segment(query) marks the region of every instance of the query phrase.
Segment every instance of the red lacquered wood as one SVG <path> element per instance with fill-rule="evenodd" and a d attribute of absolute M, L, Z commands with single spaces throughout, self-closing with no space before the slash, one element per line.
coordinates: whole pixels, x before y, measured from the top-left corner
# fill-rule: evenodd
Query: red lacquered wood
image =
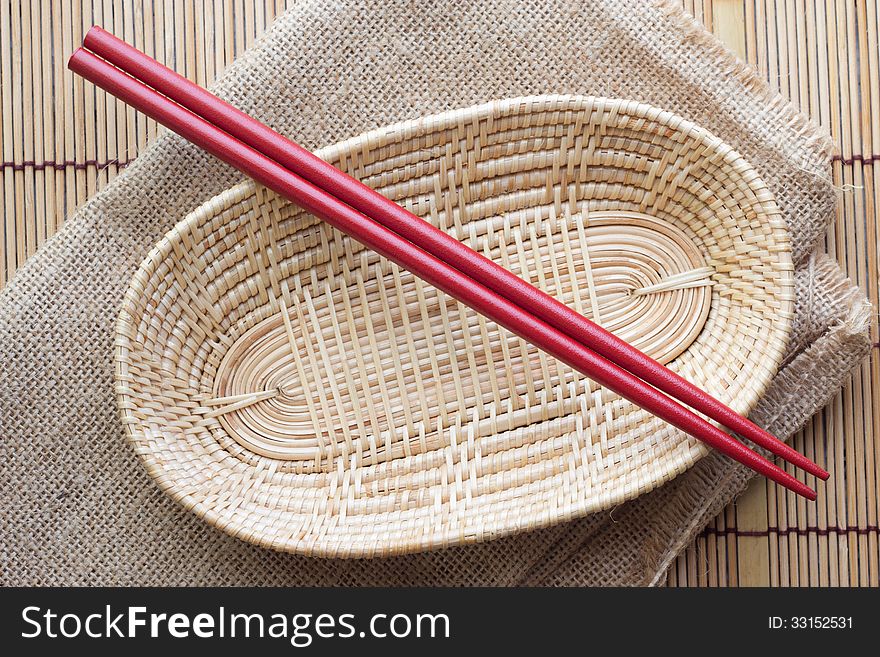
<path fill-rule="evenodd" d="M 824 480 L 830 476 L 827 472 L 791 447 L 696 386 L 597 324 L 430 224 L 261 123 L 96 25 L 88 31 L 84 41 L 85 47 L 272 159 L 464 273 L 649 383 L 800 468 Z"/>
<path fill-rule="evenodd" d="M 69 68 L 182 136 L 370 248 L 599 383 L 698 439 L 789 489 L 812 500 L 817 494 L 797 479 L 674 401 L 565 334 L 423 250 L 262 154 L 88 51 L 79 48 L 68 61 Z"/>

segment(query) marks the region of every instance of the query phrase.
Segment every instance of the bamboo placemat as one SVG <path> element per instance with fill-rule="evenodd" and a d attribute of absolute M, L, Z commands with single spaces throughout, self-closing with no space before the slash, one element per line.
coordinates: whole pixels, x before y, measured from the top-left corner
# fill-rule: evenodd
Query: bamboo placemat
<path fill-rule="evenodd" d="M 880 366 L 877 359 L 878 328 L 876 315 L 870 329 L 875 352 L 853 375 L 840 394 L 793 439 L 796 449 L 821 456 L 824 443 L 832 446 L 823 464 L 832 474 L 815 505 L 780 496 L 774 487 L 755 479 L 746 495 L 720 515 L 676 562 L 669 574 L 669 585 L 878 586 L 878 497 L 880 493 L 880 416 L 875 412 L 880 398 Z M 684 6 L 764 76 L 775 89 L 829 130 L 841 149 L 833 164 L 833 177 L 841 192 L 836 219 L 829 229 L 825 245 L 851 278 L 866 290 L 875 310 L 878 306 L 878 187 L 880 176 L 874 164 L 880 157 L 880 83 L 877 0 L 840 1 L 804 0 L 744 0 L 688 2 Z"/>
<path fill-rule="evenodd" d="M 4 228 L 0 238 L 0 287 L 74 209 L 110 181 L 158 132 L 155 124 L 65 72 L 66 58 L 91 24 L 101 24 L 201 84 L 207 84 L 293 0 L 94 0 L 0 0 L 0 109 L 4 118 L 0 141 L 3 183 L 0 192 Z M 874 356 L 855 373 L 842 392 L 795 437 L 795 446 L 818 459 L 832 474 L 816 505 L 777 495 L 776 488 L 756 479 L 747 494 L 723 512 L 675 563 L 668 577 L 671 586 L 813 585 L 878 585 L 878 492 L 880 485 L 880 419 L 873 412 L 880 390 L 878 363 Z M 770 84 L 829 129 L 842 148 L 832 172 L 842 194 L 836 220 L 828 232 L 826 247 L 878 305 L 877 248 L 878 239 L 875 162 L 880 156 L 880 98 L 877 0 L 683 0 L 683 6 L 768 79 Z M 823 463 L 821 446 L 834 445 Z M 875 320 L 871 337 L 878 342 L 878 327 Z"/>

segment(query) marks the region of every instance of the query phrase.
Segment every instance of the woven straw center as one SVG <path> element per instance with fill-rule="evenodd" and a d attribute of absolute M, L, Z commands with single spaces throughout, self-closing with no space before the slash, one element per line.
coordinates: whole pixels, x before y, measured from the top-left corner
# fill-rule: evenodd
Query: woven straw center
<path fill-rule="evenodd" d="M 493 389 L 509 387 L 505 369 L 497 369 L 492 384 L 467 388 L 468 407 L 438 403 L 439 396 L 416 398 L 417 390 L 433 385 L 452 390 L 456 385 L 453 373 L 467 371 L 472 354 L 468 349 L 448 349 L 443 336 L 429 326 L 442 315 L 404 318 L 407 294 L 399 294 L 391 271 L 376 282 L 384 289 L 372 297 L 384 298 L 385 308 L 371 310 L 369 299 L 349 313 L 339 313 L 334 297 L 357 298 L 359 281 L 352 275 L 339 283 L 346 289 L 301 300 L 302 309 L 288 308 L 265 319 L 239 336 L 225 355 L 215 377 L 214 398 L 225 400 L 218 419 L 231 437 L 248 450 L 269 458 L 312 462 L 319 470 L 331 467 L 326 454 L 358 453 L 361 463 L 372 463 L 436 448 L 447 428 L 465 425 L 473 405 L 493 406 Z M 641 213 L 602 211 L 554 222 L 538 220 L 527 269 L 538 267 L 541 286 L 658 360 L 668 362 L 684 351 L 701 330 L 710 309 L 712 268 L 707 267 L 699 249 L 685 233 L 666 222 Z M 507 391 L 519 397 L 519 403 L 493 408 L 493 422 L 512 429 L 533 421 L 515 408 L 527 406 L 528 386 Z M 415 356 L 392 333 L 405 322 L 410 333 L 431 332 L 438 352 L 431 358 Z M 518 340 L 505 332 L 495 347 L 497 363 L 505 361 L 501 340 L 514 349 Z M 351 372 L 355 363 L 358 371 L 383 372 L 383 381 L 366 382 Z M 316 420 L 316 408 L 323 405 L 339 410 L 325 417 L 326 427 Z M 359 348 L 340 343 L 343 335 L 359 335 L 364 338 Z M 323 392 L 317 395 L 310 379 L 313 372 L 321 372 Z M 516 256 L 515 242 L 501 257 L 502 262 Z M 445 313 L 455 312 L 455 302 L 443 299 Z M 448 363 L 438 378 L 435 373 L 436 361 Z M 383 353 L 371 349 L 371 342 L 388 345 Z M 571 248 L 552 250 L 550 244 L 567 242 Z M 559 376 L 550 378 L 548 390 L 561 383 Z M 371 409 L 369 423 L 363 422 L 362 409 Z"/>

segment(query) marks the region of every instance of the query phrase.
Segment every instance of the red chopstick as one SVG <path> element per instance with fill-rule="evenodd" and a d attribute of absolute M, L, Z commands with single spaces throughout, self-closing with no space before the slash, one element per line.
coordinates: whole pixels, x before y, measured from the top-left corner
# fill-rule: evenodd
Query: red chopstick
<path fill-rule="evenodd" d="M 816 493 L 794 477 L 695 414 L 567 335 L 368 217 L 197 115 L 88 51 L 79 48 L 70 58 L 68 67 L 232 166 L 380 254 L 599 383 L 657 416 L 770 479 L 811 500 L 816 499 Z"/>
<path fill-rule="evenodd" d="M 685 379 L 553 297 L 534 287 L 500 265 L 471 249 L 450 235 L 426 222 L 364 184 L 332 166 L 305 149 L 99 27 L 89 29 L 83 46 L 240 140 L 442 260 L 664 392 L 678 399 L 785 460 L 824 480 L 830 476 L 827 472 L 791 447 Z"/>

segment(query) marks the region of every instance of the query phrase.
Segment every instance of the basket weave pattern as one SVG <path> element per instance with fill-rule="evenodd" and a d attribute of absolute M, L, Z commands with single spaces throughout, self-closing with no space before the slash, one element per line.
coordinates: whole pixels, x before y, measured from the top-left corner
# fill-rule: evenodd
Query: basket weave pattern
<path fill-rule="evenodd" d="M 247 182 L 215 198 L 181 222 L 150 254 L 132 281 L 117 327 L 117 373 L 120 407 L 129 436 L 149 472 L 168 493 L 207 520 L 240 537 L 276 549 L 335 556 L 367 556 L 417 550 L 487 539 L 580 516 L 644 493 L 681 472 L 706 452 L 702 445 L 542 353 L 264 189 Z M 544 96 L 493 103 L 381 129 L 322 151 L 326 159 L 623 337 L 743 413 L 753 406 L 779 365 L 787 340 L 794 297 L 788 236 L 772 197 L 748 163 L 711 135 L 671 114 L 637 103 L 589 98 Z"/>

